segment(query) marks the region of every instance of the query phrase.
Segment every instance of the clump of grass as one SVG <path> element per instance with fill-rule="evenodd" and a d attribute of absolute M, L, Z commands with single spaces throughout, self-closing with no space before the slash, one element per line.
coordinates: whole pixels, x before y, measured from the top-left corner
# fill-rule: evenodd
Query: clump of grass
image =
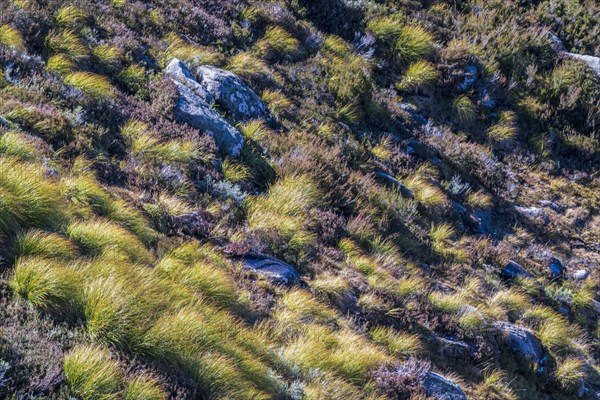
<path fill-rule="evenodd" d="M 301 231 L 307 220 L 307 211 L 318 204 L 321 196 L 318 188 L 311 178 L 305 175 L 295 175 L 286 177 L 272 185 L 267 194 L 248 198 L 247 202 L 248 216 L 248 225 L 253 230 L 275 231 L 289 239 Z"/>
<path fill-rule="evenodd" d="M 543 321 L 538 330 L 538 334 L 541 341 L 545 348 L 556 354 L 567 354 L 571 353 L 580 354 L 586 354 L 589 348 L 589 346 L 581 329 L 567 323 L 563 318 L 557 316 Z"/>
<path fill-rule="evenodd" d="M 399 33 L 395 42 L 395 50 L 398 57 L 402 62 L 409 63 L 428 55 L 433 51 L 433 38 L 432 34 L 423 28 L 417 25 L 407 25 L 402 28 Z"/>
<path fill-rule="evenodd" d="M 56 312 L 61 311 L 70 312 L 77 306 L 80 280 L 76 273 L 68 268 L 54 261 L 37 257 L 20 258 L 16 263 L 14 271 L 9 283 L 12 290 L 18 297 L 43 310 Z"/>
<path fill-rule="evenodd" d="M 7 24 L 0 26 L 0 45 L 2 46 L 19 50 L 25 50 L 25 42 L 22 35 L 18 30 L 11 26 Z"/>
<path fill-rule="evenodd" d="M 467 196 L 466 203 L 471 208 L 478 209 L 485 209 L 490 208 L 493 204 L 492 196 L 480 190 L 475 192 L 469 192 Z"/>
<path fill-rule="evenodd" d="M 505 375 L 502 371 L 497 370 L 485 371 L 483 381 L 477 388 L 477 392 L 478 398 L 489 400 L 517 400 L 518 398 L 510 387 L 509 383 L 507 383 Z"/>
<path fill-rule="evenodd" d="M 226 69 L 245 79 L 260 81 L 273 80 L 273 74 L 266 63 L 249 52 L 240 52 L 229 59 Z"/>
<path fill-rule="evenodd" d="M 418 336 L 396 331 L 390 327 L 377 326 L 370 331 L 370 336 L 375 342 L 386 346 L 392 355 L 404 358 L 415 356 L 422 351 L 422 347 L 420 339 Z"/>
<path fill-rule="evenodd" d="M 461 95 L 454 100 L 454 108 L 458 117 L 459 121 L 464 124 L 469 124 L 475 121 L 477 115 L 475 106 L 469 97 L 465 95 Z"/>
<path fill-rule="evenodd" d="M 321 275 L 311 282 L 311 287 L 314 292 L 325 298 L 331 303 L 338 306 L 342 306 L 348 302 L 352 297 L 351 289 L 348 281 L 341 276 L 325 275 Z"/>
<path fill-rule="evenodd" d="M 441 254 L 445 253 L 447 250 L 448 243 L 451 237 L 455 235 L 454 229 L 449 224 L 445 224 L 432 225 L 428 235 L 430 239 L 433 250 Z"/>
<path fill-rule="evenodd" d="M 140 93 L 144 90 L 146 83 L 147 79 L 146 72 L 145 68 L 141 65 L 137 64 L 132 64 L 125 68 L 121 71 L 118 76 L 119 80 L 132 92 L 136 94 Z"/>
<path fill-rule="evenodd" d="M 419 175 L 415 175 L 414 177 L 406 181 L 406 186 L 413 191 L 415 200 L 424 206 L 431 209 L 444 207 L 447 203 L 447 198 L 443 191 L 435 185 Z"/>
<path fill-rule="evenodd" d="M 93 54 L 99 62 L 109 68 L 114 68 L 118 67 L 120 63 L 123 58 L 123 51 L 119 47 L 112 45 L 103 44 L 95 47 L 92 51 Z"/>
<path fill-rule="evenodd" d="M 495 143 L 500 143 L 512 140 L 517 136 L 516 116 L 513 112 L 509 111 L 505 111 L 500 113 L 498 122 L 487 130 L 487 134 L 490 140 Z"/>
<path fill-rule="evenodd" d="M 116 91 L 110 82 L 110 80 L 104 76 L 88 72 L 72 72 L 65 76 L 64 81 L 69 84 L 79 89 L 94 99 L 106 99 L 116 97 Z"/>
<path fill-rule="evenodd" d="M 168 397 L 160 386 L 157 379 L 147 374 L 139 374 L 128 382 L 124 392 L 124 400 L 164 400 Z"/>
<path fill-rule="evenodd" d="M 403 20 L 396 15 L 394 16 L 390 16 L 374 19 L 371 20 L 368 24 L 369 29 L 371 30 L 377 39 L 385 45 L 389 46 L 393 46 L 395 42 L 401 34 L 403 27 Z"/>
<path fill-rule="evenodd" d="M 223 162 L 222 167 L 224 178 L 228 181 L 235 183 L 245 180 L 250 179 L 251 175 L 249 168 L 235 161 L 228 156 Z"/>
<path fill-rule="evenodd" d="M 74 5 L 68 5 L 60 8 L 57 13 L 55 19 L 56 23 L 60 26 L 64 26 L 76 23 L 85 20 L 87 16 L 85 12 L 80 8 Z"/>
<path fill-rule="evenodd" d="M 585 368 L 585 363 L 581 359 L 573 357 L 568 357 L 559 363 L 556 369 L 555 374 L 556 380 L 560 383 L 562 387 L 567 388 L 571 388 L 575 387 L 579 384 L 581 380 L 585 378 L 586 374 L 584 370 Z"/>
<path fill-rule="evenodd" d="M 147 263 L 151 258 L 149 253 L 138 238 L 122 227 L 109 221 L 102 219 L 93 219 L 85 221 L 76 221 L 70 224 L 67 228 L 67 234 L 80 248 L 84 253 L 90 256 L 95 256 L 112 252 L 119 252 L 125 255 L 133 262 Z"/>
<path fill-rule="evenodd" d="M 219 65 L 223 64 L 224 59 L 222 55 L 214 50 L 215 49 L 200 46 L 190 43 L 175 33 L 171 32 L 164 37 L 163 39 L 167 46 L 167 47 L 158 57 L 161 67 L 165 67 L 170 60 L 174 58 L 177 58 L 189 65 L 207 64 L 212 65 Z"/>
<path fill-rule="evenodd" d="M 108 350 L 101 347 L 90 345 L 76 347 L 67 354 L 64 359 L 64 370 L 65 378 L 69 386 L 75 394 L 85 400 L 115 400 L 119 398 L 123 379 L 118 363 L 112 359 Z"/>
<path fill-rule="evenodd" d="M 257 42 L 257 47 L 263 57 L 272 58 L 283 58 L 290 57 L 299 51 L 300 42 L 283 28 L 279 26 L 272 26 L 267 29 L 263 38 Z"/>
<path fill-rule="evenodd" d="M 63 53 L 70 59 L 75 62 L 85 61 L 89 56 L 89 50 L 78 35 L 73 30 L 63 30 L 49 34 L 46 40 L 48 46 L 54 53 Z"/>
<path fill-rule="evenodd" d="M 398 90 L 417 90 L 417 89 L 433 85 L 437 81 L 439 74 L 434 64 L 428 61 L 420 60 L 411 64 L 406 71 L 401 81 L 397 85 Z"/>
<path fill-rule="evenodd" d="M 16 252 L 18 257 L 35 256 L 68 261 L 74 259 L 76 255 L 76 249 L 72 242 L 66 238 L 56 233 L 47 232 L 39 230 L 31 230 L 17 238 Z"/>
<path fill-rule="evenodd" d="M 72 72 L 75 67 L 75 64 L 70 58 L 63 54 L 57 54 L 50 57 L 47 62 L 46 67 L 49 70 L 59 75 L 66 75 Z"/>
<path fill-rule="evenodd" d="M 261 97 L 267 106 L 269 110 L 276 114 L 279 114 L 290 111 L 292 106 L 292 102 L 282 93 L 276 90 L 267 90 L 262 93 Z"/>
<path fill-rule="evenodd" d="M 13 156 L 24 161 L 34 161 L 39 154 L 39 152 L 30 140 L 28 140 L 25 134 L 17 131 L 6 131 L 0 138 L 0 153 L 9 156 Z"/>

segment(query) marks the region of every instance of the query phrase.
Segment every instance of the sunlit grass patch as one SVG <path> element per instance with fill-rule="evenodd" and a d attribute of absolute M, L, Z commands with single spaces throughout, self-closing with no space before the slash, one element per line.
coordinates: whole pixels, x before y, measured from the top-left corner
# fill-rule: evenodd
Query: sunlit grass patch
<path fill-rule="evenodd" d="M 37 257 L 20 258 L 16 264 L 9 283 L 12 290 L 18 297 L 43 310 L 56 312 L 60 311 L 68 313 L 76 311 L 80 298 L 79 294 L 81 281 L 79 276 L 73 271 L 59 262 Z"/>
<path fill-rule="evenodd" d="M 148 374 L 141 373 L 129 380 L 124 391 L 124 400 L 166 400 L 167 395 L 160 385 L 157 379 Z"/>
<path fill-rule="evenodd" d="M 75 64 L 70 58 L 63 54 L 57 54 L 48 58 L 46 66 L 47 69 L 59 75 L 66 75 L 72 72 L 75 68 Z"/>
<path fill-rule="evenodd" d="M 584 370 L 586 364 L 580 359 L 572 357 L 569 357 L 558 363 L 555 373 L 555 376 L 558 382 L 565 388 L 573 388 L 579 385 L 581 380 L 585 378 L 586 374 Z"/>
<path fill-rule="evenodd" d="M 60 8 L 56 14 L 55 20 L 58 25 L 63 26 L 69 25 L 74 23 L 83 21 L 87 16 L 84 10 L 75 5 L 67 5 Z"/>
<path fill-rule="evenodd" d="M 64 79 L 66 83 L 70 84 L 79 89 L 91 97 L 97 99 L 104 99 L 116 97 L 116 90 L 112 85 L 107 77 L 89 72 L 73 72 L 66 75 Z"/>
<path fill-rule="evenodd" d="M 433 35 L 423 28 L 417 25 L 407 25 L 402 28 L 399 33 L 395 42 L 395 50 L 398 57 L 402 62 L 409 63 L 428 55 L 433 51 Z"/>
<path fill-rule="evenodd" d="M 35 256 L 63 260 L 67 261 L 76 258 L 77 250 L 73 243 L 65 237 L 55 233 L 38 230 L 31 230 L 17 238 L 16 252 L 18 257 Z"/>
<path fill-rule="evenodd" d="M 267 29 L 263 38 L 257 42 L 257 48 L 260 52 L 262 56 L 270 58 L 273 57 L 280 57 L 282 58 L 291 56 L 299 50 L 300 42 L 283 28 L 279 26 L 272 26 Z"/>
<path fill-rule="evenodd" d="M 17 29 L 7 24 L 0 26 L 0 45 L 5 47 L 12 48 L 19 50 L 25 50 L 25 41 L 21 33 Z"/>
<path fill-rule="evenodd" d="M 85 400 L 115 400 L 119 398 L 121 390 L 123 378 L 117 362 L 111 358 L 110 353 L 105 349 L 101 347 L 90 345 L 77 347 L 72 350 L 65 356 L 64 363 L 64 372 L 67 383 L 74 393 Z"/>
<path fill-rule="evenodd" d="M 370 336 L 372 340 L 387 347 L 392 355 L 405 358 L 419 354 L 423 350 L 420 339 L 418 336 L 402 332 L 399 332 L 390 327 L 377 326 L 370 331 Z"/>
<path fill-rule="evenodd" d="M 433 85 L 439 77 L 439 74 L 434 64 L 424 60 L 420 60 L 411 64 L 405 72 L 401 81 L 397 84 L 397 88 L 401 90 L 416 90 L 416 89 Z"/>
<path fill-rule="evenodd" d="M 89 58 L 90 52 L 87 46 L 83 42 L 81 38 L 72 30 L 63 30 L 49 34 L 46 39 L 46 43 L 51 50 L 56 53 L 63 53 L 70 59 L 75 62 L 82 62 Z"/>
<path fill-rule="evenodd" d="M 18 131 L 6 131 L 0 138 L 0 153 L 9 156 L 13 156 L 24 161 L 34 161 L 36 157 L 38 157 L 40 152 L 38 150 L 31 140 L 25 134 Z"/>

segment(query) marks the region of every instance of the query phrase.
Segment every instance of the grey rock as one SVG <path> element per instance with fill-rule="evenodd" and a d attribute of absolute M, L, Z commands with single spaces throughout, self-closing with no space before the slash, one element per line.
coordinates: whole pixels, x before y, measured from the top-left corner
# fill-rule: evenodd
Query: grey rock
<path fill-rule="evenodd" d="M 196 69 L 196 73 L 199 81 L 214 98 L 216 102 L 228 110 L 236 121 L 245 121 L 252 119 L 264 118 L 268 117 L 268 112 L 266 107 L 262 100 L 236 75 L 231 72 L 211 66 L 201 66 Z"/>
<path fill-rule="evenodd" d="M 489 109 L 492 109 L 496 107 L 496 102 L 491 93 L 487 88 L 482 89 L 481 98 L 481 104 L 485 107 Z"/>
<path fill-rule="evenodd" d="M 535 207 L 514 206 L 515 211 L 527 218 L 535 219 L 539 218 L 544 220 L 544 222 L 548 223 L 548 217 L 542 208 L 536 207 Z"/>
<path fill-rule="evenodd" d="M 421 125 L 424 125 L 428 123 L 428 122 L 427 118 L 426 118 L 416 111 L 415 108 L 410 105 L 406 103 L 400 103 L 399 105 L 402 110 L 408 113 L 413 120 Z"/>
<path fill-rule="evenodd" d="M 598 57 L 567 52 L 566 52 L 562 54 L 564 54 L 569 57 L 583 62 L 587 64 L 596 74 L 600 76 L 600 57 Z"/>
<path fill-rule="evenodd" d="M 468 400 L 463 390 L 453 381 L 445 377 L 434 372 L 429 371 L 426 375 L 423 382 L 423 388 L 427 396 L 437 400 Z"/>
<path fill-rule="evenodd" d="M 557 278 L 563 275 L 563 274 L 566 269 L 560 260 L 554 257 L 552 257 L 548 262 L 547 267 L 549 271 L 552 278 Z"/>
<path fill-rule="evenodd" d="M 473 232 L 479 234 L 496 236 L 492 224 L 492 214 L 490 211 L 480 210 L 476 210 L 469 214 L 467 218 L 467 223 Z"/>
<path fill-rule="evenodd" d="M 247 254 L 243 258 L 242 268 L 249 270 L 266 277 L 273 282 L 278 284 L 282 284 L 287 286 L 291 286 L 300 284 L 301 280 L 300 276 L 294 267 L 282 261 L 267 255 L 252 252 Z"/>
<path fill-rule="evenodd" d="M 507 264 L 500 272 L 500 276 L 505 279 L 509 280 L 519 278 L 531 278 L 534 276 L 526 270 L 526 269 L 516 262 L 510 259 Z"/>
<path fill-rule="evenodd" d="M 477 75 L 478 71 L 476 66 L 472 65 L 467 65 L 464 70 L 464 79 L 462 83 L 458 85 L 459 90 L 464 91 L 468 90 L 475 83 L 477 79 Z"/>
<path fill-rule="evenodd" d="M 414 199 L 414 193 L 407 187 L 398 180 L 392 176 L 382 171 L 375 171 L 375 175 L 382 180 L 388 185 L 400 191 L 402 197 L 410 199 Z"/>
<path fill-rule="evenodd" d="M 178 89 L 179 95 L 175 109 L 175 117 L 178 122 L 187 124 L 194 128 L 201 130 L 212 136 L 220 150 L 227 155 L 238 156 L 244 143 L 244 139 L 238 130 L 231 125 L 215 110 L 208 103 L 215 99 L 209 92 L 193 79 L 192 75 L 185 65 L 179 59 L 173 59 L 165 69 L 164 72 L 176 85 Z"/>
<path fill-rule="evenodd" d="M 572 279 L 577 280 L 586 280 L 589 276 L 589 271 L 584 269 L 579 269 L 581 270 L 577 270 L 571 275 Z"/>
<path fill-rule="evenodd" d="M 530 364 L 537 364 L 541 361 L 544 354 L 543 348 L 541 342 L 527 329 L 517 325 L 506 322 L 497 322 L 493 325 L 497 330 L 500 337 L 505 343 L 518 360 Z"/>
<path fill-rule="evenodd" d="M 562 212 L 564 211 L 566 207 L 564 206 L 549 200 L 542 200 L 538 203 L 544 207 L 548 207 L 557 212 Z"/>
<path fill-rule="evenodd" d="M 457 360 L 472 360 L 474 357 L 473 350 L 469 344 L 463 341 L 457 340 L 450 338 L 440 337 L 436 338 L 440 355 L 447 358 Z"/>

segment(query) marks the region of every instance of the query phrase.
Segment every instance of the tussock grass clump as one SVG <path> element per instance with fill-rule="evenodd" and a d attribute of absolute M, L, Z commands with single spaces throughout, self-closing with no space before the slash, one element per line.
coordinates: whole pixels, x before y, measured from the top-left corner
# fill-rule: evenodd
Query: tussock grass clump
<path fill-rule="evenodd" d="M 387 347 L 392 355 L 404 358 L 415 356 L 423 351 L 420 339 L 418 336 L 402 332 L 398 332 L 390 327 L 377 326 L 370 331 L 370 336 L 372 340 Z"/>
<path fill-rule="evenodd" d="M 25 50 L 25 42 L 23 37 L 21 33 L 15 28 L 7 24 L 0 26 L 0 45 L 2 46 L 19 50 Z"/>
<path fill-rule="evenodd" d="M 265 103 L 270 111 L 276 114 L 279 114 L 290 111 L 292 103 L 284 94 L 279 91 L 275 90 L 266 90 L 262 92 L 261 98 Z"/>
<path fill-rule="evenodd" d="M 117 68 L 122 60 L 124 56 L 122 49 L 113 45 L 103 44 L 93 48 L 92 51 L 93 54 L 99 62 L 109 68 Z"/>
<path fill-rule="evenodd" d="M 487 134 L 490 140 L 495 143 L 500 143 L 512 140 L 516 137 L 517 133 L 518 133 L 516 123 L 516 116 L 513 112 L 509 111 L 505 111 L 500 113 L 499 117 L 498 122 L 487 130 Z"/>
<path fill-rule="evenodd" d="M 256 57 L 251 52 L 240 52 L 229 59 L 226 69 L 245 79 L 259 81 L 263 81 L 272 80 L 274 76 L 272 72 L 264 61 Z"/>
<path fill-rule="evenodd" d="M 75 64 L 70 58 L 63 54 L 57 54 L 50 57 L 47 62 L 46 67 L 49 70 L 59 75 L 66 75 L 72 72 L 75 67 Z"/>
<path fill-rule="evenodd" d="M 119 73 L 118 77 L 119 81 L 127 87 L 131 92 L 136 94 L 145 93 L 144 91 L 148 78 L 144 66 L 137 64 L 131 64 L 125 68 Z"/>
<path fill-rule="evenodd" d="M 248 198 L 247 202 L 248 216 L 248 224 L 251 230 L 274 231 L 291 240 L 297 233 L 299 238 L 308 217 L 307 211 L 318 204 L 321 196 L 318 188 L 310 177 L 304 175 L 296 175 L 283 178 L 271 186 L 267 194 Z"/>
<path fill-rule="evenodd" d="M 397 85 L 398 90 L 416 90 L 420 88 L 430 86 L 434 84 L 438 78 L 439 74 L 434 64 L 424 60 L 420 60 L 411 64 L 406 71 L 401 81 Z"/>
<path fill-rule="evenodd" d="M 164 68 L 172 58 L 177 58 L 189 65 L 197 65 L 201 64 L 216 65 L 218 66 L 223 64 L 224 60 L 224 56 L 212 48 L 200 46 L 189 42 L 174 32 L 169 32 L 163 39 L 167 46 L 167 48 L 158 55 L 159 65 Z"/>
<path fill-rule="evenodd" d="M 79 299 L 80 279 L 76 273 L 67 267 L 55 261 L 37 257 L 27 257 L 18 260 L 9 283 L 12 290 L 18 297 L 43 310 L 56 312 L 60 311 L 69 312 L 78 306 Z"/>
<path fill-rule="evenodd" d="M 571 388 L 575 387 L 580 384 L 581 379 L 585 378 L 586 374 L 584 370 L 585 368 L 585 363 L 580 359 L 573 357 L 568 357 L 561 362 L 560 361 L 557 367 L 555 372 L 555 376 L 558 382 L 565 388 Z"/>
<path fill-rule="evenodd" d="M 497 370 L 492 370 L 484 373 L 484 378 L 482 383 L 477 388 L 477 394 L 480 398 L 490 400 L 517 400 L 518 398 L 511 388 L 509 383 L 506 380 L 505 374 L 501 371 Z"/>
<path fill-rule="evenodd" d="M 55 227 L 65 220 L 64 209 L 62 205 L 59 187 L 44 176 L 44 169 L 36 164 L 22 163 L 13 158 L 0 158 L 0 230 L 7 235 L 12 235 L 20 228 L 51 228 Z"/>
<path fill-rule="evenodd" d="M 85 221 L 76 221 L 70 224 L 67 228 L 67 234 L 80 248 L 86 255 L 95 256 L 112 252 L 119 252 L 125 255 L 133 262 L 148 263 L 151 258 L 149 253 L 139 239 L 127 230 L 116 224 L 103 219 L 92 219 Z"/>
<path fill-rule="evenodd" d="M 433 50 L 433 38 L 432 34 L 420 26 L 416 25 L 407 25 L 402 28 L 398 34 L 394 46 L 398 59 L 405 63 L 410 63 L 418 59 L 429 55 Z"/>
<path fill-rule="evenodd" d="M 115 400 L 119 398 L 123 379 L 118 363 L 112 359 L 110 353 L 104 348 L 97 346 L 87 345 L 77 347 L 72 350 L 65 356 L 64 363 L 64 372 L 66 380 L 69 386 L 75 394 L 85 400 Z"/>
<path fill-rule="evenodd" d="M 224 161 L 222 165 L 224 179 L 234 183 L 249 179 L 251 177 L 251 173 L 248 167 L 235 161 L 231 158 L 227 157 Z"/>
<path fill-rule="evenodd" d="M 16 252 L 18 257 L 36 256 L 53 259 L 63 260 L 67 261 L 75 258 L 77 253 L 76 246 L 65 237 L 55 233 L 38 230 L 31 230 L 17 238 Z"/>
<path fill-rule="evenodd" d="M 60 8 L 56 14 L 55 21 L 60 26 L 64 26 L 72 24 L 83 21 L 87 18 L 86 12 L 79 7 L 72 5 L 68 5 Z"/>
<path fill-rule="evenodd" d="M 455 111 L 457 115 L 460 122 L 464 124 L 469 124 L 475 121 L 477 117 L 477 111 L 475 106 L 469 97 L 465 95 L 461 95 L 455 99 L 453 103 Z"/>
<path fill-rule="evenodd" d="M 272 26 L 267 29 L 263 38 L 256 44 L 257 48 L 263 57 L 272 58 L 283 58 L 290 57 L 297 53 L 300 45 L 299 41 L 283 28 L 279 26 Z"/>
<path fill-rule="evenodd" d="M 382 18 L 373 19 L 369 22 L 368 27 L 379 41 L 388 46 L 392 46 L 401 34 L 403 27 L 403 19 L 396 15 L 397 16 L 380 17 Z"/>
<path fill-rule="evenodd" d="M 81 90 L 94 99 L 106 99 L 115 97 L 116 91 L 110 82 L 110 80 L 104 76 L 88 72 L 74 72 L 65 76 L 64 81 Z"/>
<path fill-rule="evenodd" d="M 147 374 L 139 374 L 128 382 L 123 395 L 125 400 L 164 400 L 168 397 L 155 378 Z"/>
<path fill-rule="evenodd" d="M 29 140 L 25 134 L 17 131 L 6 131 L 0 138 L 0 153 L 9 156 L 15 157 L 23 161 L 34 161 L 37 156 L 39 156 L 39 152 L 31 140 Z"/>
<path fill-rule="evenodd" d="M 56 53 L 63 53 L 71 60 L 75 62 L 82 62 L 88 59 L 90 55 L 89 49 L 83 42 L 81 38 L 72 30 L 61 30 L 61 31 L 50 33 L 46 39 L 46 43 L 51 50 Z"/>

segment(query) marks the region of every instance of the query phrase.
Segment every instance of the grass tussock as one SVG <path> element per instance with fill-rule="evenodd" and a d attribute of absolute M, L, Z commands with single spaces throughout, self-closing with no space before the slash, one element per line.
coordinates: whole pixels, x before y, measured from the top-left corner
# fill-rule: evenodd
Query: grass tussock
<path fill-rule="evenodd" d="M 267 29 L 263 38 L 256 45 L 258 50 L 263 57 L 272 58 L 285 58 L 293 56 L 299 50 L 300 42 L 283 28 L 278 26 L 274 26 Z"/>
<path fill-rule="evenodd" d="M 104 76 L 88 72 L 72 72 L 64 77 L 65 82 L 79 89 L 94 99 L 109 99 L 114 97 L 116 93 L 115 89 L 110 82 L 110 80 Z"/>
<path fill-rule="evenodd" d="M 64 372 L 67 383 L 75 394 L 85 400 L 111 400 L 119 398 L 123 378 L 117 362 L 113 359 L 108 351 L 101 347 L 90 345 L 77 347 L 72 350 L 65 356 L 64 363 Z"/>
<path fill-rule="evenodd" d="M 18 30 L 13 27 L 9 25 L 2 25 L 0 28 L 0 44 L 2 46 L 19 50 L 25 50 L 25 41 L 22 35 Z"/>
<path fill-rule="evenodd" d="M 40 257 L 68 261 L 73 260 L 77 254 L 76 246 L 69 240 L 65 237 L 55 233 L 38 230 L 30 230 L 17 238 L 16 252 L 18 257 Z"/>

